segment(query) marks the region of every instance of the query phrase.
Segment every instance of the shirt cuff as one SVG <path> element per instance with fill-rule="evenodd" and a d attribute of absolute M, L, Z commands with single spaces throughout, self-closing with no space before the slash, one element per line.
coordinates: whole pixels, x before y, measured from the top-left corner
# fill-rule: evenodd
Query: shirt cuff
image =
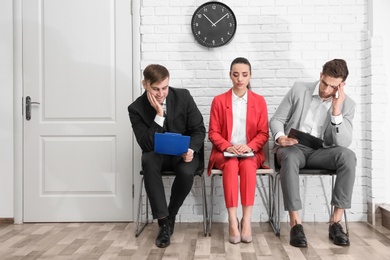
<path fill-rule="evenodd" d="M 276 141 L 279 137 L 284 136 L 285 136 L 285 133 L 281 132 L 278 132 L 275 136 L 275 144 L 279 145 L 280 144 Z"/>
<path fill-rule="evenodd" d="M 161 116 L 160 116 L 156 114 L 154 121 L 159 125 L 162 127 L 163 127 L 165 119 L 165 117 Z"/>
<path fill-rule="evenodd" d="M 342 123 L 343 119 L 343 117 L 341 113 L 340 115 L 336 116 L 331 115 L 331 121 L 333 125 L 338 125 Z"/>

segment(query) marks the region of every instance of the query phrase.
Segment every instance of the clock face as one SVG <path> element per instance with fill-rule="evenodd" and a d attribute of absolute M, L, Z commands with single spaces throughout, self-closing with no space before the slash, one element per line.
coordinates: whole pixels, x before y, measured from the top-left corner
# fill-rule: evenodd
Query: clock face
<path fill-rule="evenodd" d="M 204 46 L 209 47 L 217 47 L 222 46 L 228 43 L 233 37 L 236 31 L 236 27 L 237 25 L 235 16 L 231 9 L 226 5 L 222 3 L 218 2 L 207 2 L 199 7 L 193 14 L 191 26 L 192 26 L 192 32 L 194 36 L 198 43 Z"/>

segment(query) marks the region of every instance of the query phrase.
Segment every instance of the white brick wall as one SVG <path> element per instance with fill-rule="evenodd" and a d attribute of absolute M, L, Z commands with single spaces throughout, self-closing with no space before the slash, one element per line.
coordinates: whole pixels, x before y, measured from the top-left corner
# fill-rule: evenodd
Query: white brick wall
<path fill-rule="evenodd" d="M 231 7 L 236 16 L 238 25 L 236 34 L 231 43 L 224 47 L 208 49 L 197 44 L 192 36 L 190 24 L 192 15 L 198 6 L 207 1 L 179 0 L 162 1 L 150 0 L 141 0 L 141 69 L 151 63 L 159 63 L 164 65 L 170 70 L 171 76 L 170 86 L 188 88 L 194 97 L 208 126 L 210 104 L 214 96 L 227 90 L 232 86 L 228 74 L 231 61 L 239 55 L 248 58 L 252 64 L 252 84 L 254 91 L 264 96 L 268 104 L 269 117 L 271 117 L 282 98 L 296 80 L 317 80 L 323 64 L 332 58 L 343 58 L 347 60 L 350 71 L 346 91 L 357 103 L 357 107 L 354 122 L 354 140 L 350 148 L 356 152 L 358 161 L 357 174 L 354 191 L 352 208 L 349 215 L 350 221 L 365 221 L 367 217 L 367 192 L 372 193 L 368 188 L 374 180 L 368 170 L 380 163 L 380 154 L 377 161 L 370 162 L 370 129 L 375 129 L 377 122 L 373 118 L 371 128 L 366 121 L 367 108 L 372 102 L 381 100 L 380 94 L 373 96 L 366 89 L 368 85 L 369 68 L 367 34 L 367 3 L 363 0 L 329 0 L 325 1 L 301 0 L 244 0 L 238 1 L 230 0 L 222 1 Z M 305 204 L 302 213 L 304 221 L 328 221 L 327 209 L 329 200 L 329 180 L 324 178 L 327 194 L 326 201 L 322 194 L 317 194 L 321 183 L 318 178 L 307 177 L 301 179 L 301 191 Z M 179 221 L 201 221 L 202 217 L 201 206 L 200 183 L 198 180 L 180 212 Z M 214 221 L 226 221 L 227 217 L 220 180 L 217 180 Z M 253 218 L 266 221 L 266 211 L 257 192 Z M 208 158 L 211 145 L 206 137 L 206 159 Z M 209 193 L 209 177 L 206 177 L 208 195 Z M 373 142 L 372 146 L 379 146 L 379 140 Z M 371 53 L 375 53 L 375 48 L 371 48 Z"/>

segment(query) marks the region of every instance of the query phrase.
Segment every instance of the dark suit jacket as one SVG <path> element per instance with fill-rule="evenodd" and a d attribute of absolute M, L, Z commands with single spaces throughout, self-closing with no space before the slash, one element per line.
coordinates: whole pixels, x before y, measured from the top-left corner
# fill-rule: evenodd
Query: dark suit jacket
<path fill-rule="evenodd" d="M 192 97 L 187 89 L 181 89 L 169 87 L 169 92 L 166 99 L 167 117 L 165 120 L 165 125 L 166 129 L 157 124 L 154 120 L 156 113 L 155 109 L 150 104 L 147 98 L 146 91 L 131 104 L 128 107 L 129 116 L 137 141 L 143 152 L 149 152 L 154 150 L 154 133 L 172 132 L 181 134 L 191 136 L 189 148 L 195 151 L 193 152 L 198 152 L 202 146 L 205 138 L 205 128 L 202 115 Z"/>

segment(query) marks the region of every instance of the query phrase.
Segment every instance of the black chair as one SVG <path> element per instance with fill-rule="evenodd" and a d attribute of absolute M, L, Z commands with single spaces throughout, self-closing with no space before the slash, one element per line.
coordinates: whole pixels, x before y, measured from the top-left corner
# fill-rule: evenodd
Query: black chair
<path fill-rule="evenodd" d="M 262 183 L 261 176 L 268 176 L 268 199 L 266 196 L 262 196 L 264 204 L 268 210 L 268 215 L 269 221 L 276 235 L 277 230 L 275 224 L 276 219 L 275 210 L 275 204 L 273 201 L 274 193 L 273 189 L 274 184 L 274 180 L 275 170 L 271 169 L 257 169 L 256 173 L 256 177 L 260 177 L 260 183 Z M 211 237 L 212 220 L 213 214 L 214 184 L 214 177 L 218 176 L 222 177 L 222 171 L 218 169 L 211 169 L 211 206 L 209 220 L 209 228 L 208 232 Z M 265 156 L 265 160 L 264 164 L 269 167 L 269 147 L 268 142 L 263 146 L 263 151 Z M 261 196 L 262 195 L 261 191 L 261 187 L 258 180 L 256 181 L 258 190 Z"/>
<path fill-rule="evenodd" d="M 194 175 L 200 177 L 201 181 L 202 196 L 203 212 L 203 220 L 204 236 L 207 236 L 207 223 L 208 219 L 207 206 L 206 193 L 204 173 L 204 147 L 203 145 L 199 152 L 199 165 Z M 140 188 L 139 198 L 138 209 L 136 224 L 135 236 L 138 237 L 149 222 L 149 202 L 147 194 L 145 192 L 145 213 L 146 217 L 145 222 L 141 224 L 143 212 L 142 211 L 143 206 L 142 199 L 142 192 L 143 188 L 144 176 L 143 170 L 141 170 L 140 173 L 142 177 L 141 179 Z M 163 177 L 175 177 L 175 172 L 171 171 L 162 171 L 161 173 Z"/>
<path fill-rule="evenodd" d="M 275 169 L 276 173 L 275 180 L 275 184 L 274 191 L 277 191 L 277 198 L 274 198 L 274 202 L 277 201 L 276 220 L 276 225 L 275 223 L 277 237 L 278 236 L 280 235 L 280 190 L 279 186 L 280 180 L 280 166 L 277 161 L 276 154 L 275 152 L 274 161 Z M 333 197 L 333 193 L 334 187 L 335 182 L 336 172 L 332 170 L 321 169 L 317 168 L 303 168 L 299 170 L 299 175 L 308 176 L 306 175 L 317 176 L 331 176 L 332 180 L 330 181 L 332 182 L 331 197 Z M 345 220 L 346 232 L 347 236 L 349 236 L 349 229 L 346 210 L 344 210 L 344 216 Z M 334 207 L 332 204 L 329 211 L 330 218 L 329 216 L 330 220 L 333 214 Z M 323 183 L 322 181 L 323 190 L 324 188 Z"/>

